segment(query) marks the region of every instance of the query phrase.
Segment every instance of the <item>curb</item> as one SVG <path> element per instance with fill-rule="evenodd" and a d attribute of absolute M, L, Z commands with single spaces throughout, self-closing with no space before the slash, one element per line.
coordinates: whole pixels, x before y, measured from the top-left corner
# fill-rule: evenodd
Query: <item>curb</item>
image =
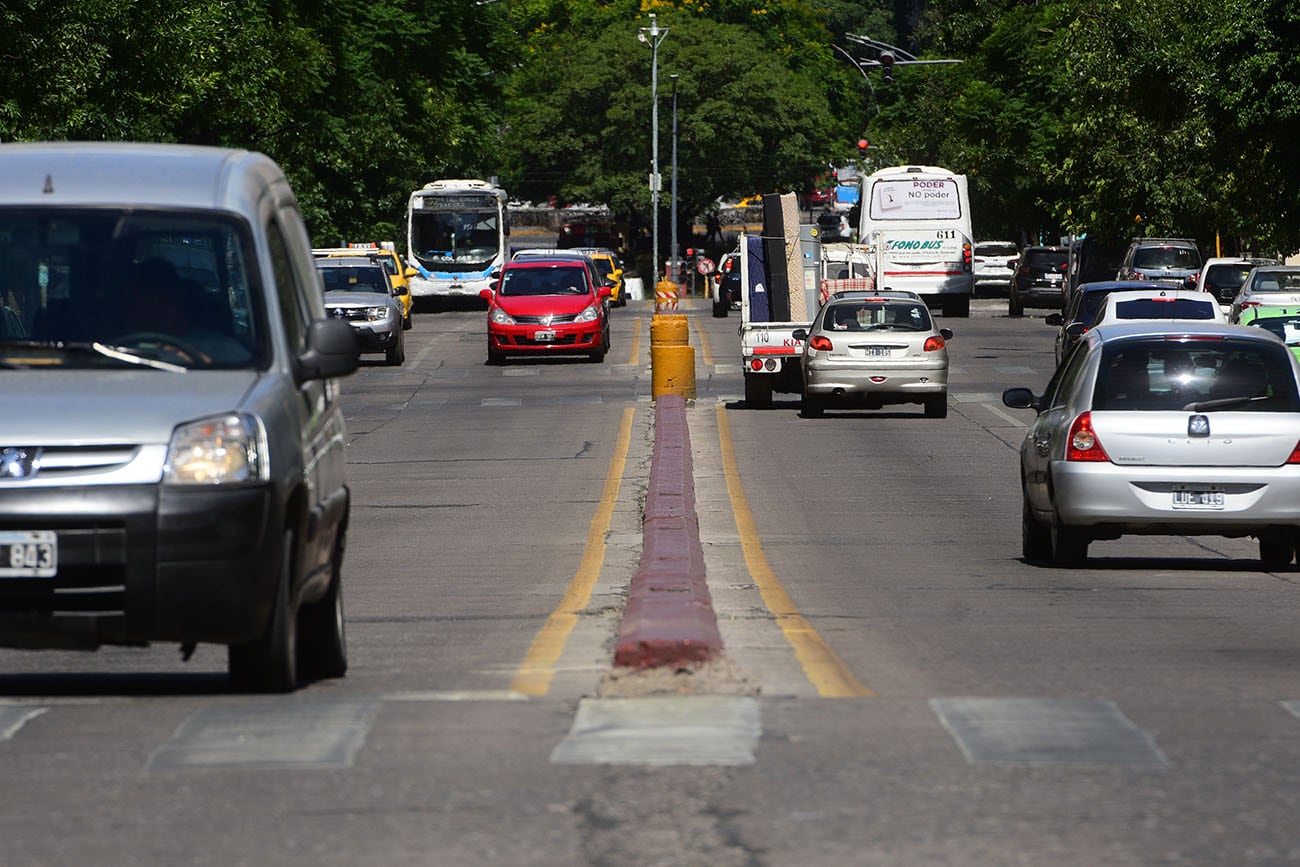
<path fill-rule="evenodd" d="M 723 644 L 705 577 L 705 568 L 694 497 L 693 471 L 684 397 L 679 394 L 663 394 L 655 402 L 655 437 L 643 523 L 643 548 L 637 572 L 632 577 L 625 612 L 619 627 L 614 664 L 638 669 L 699 663 L 722 655 Z"/>

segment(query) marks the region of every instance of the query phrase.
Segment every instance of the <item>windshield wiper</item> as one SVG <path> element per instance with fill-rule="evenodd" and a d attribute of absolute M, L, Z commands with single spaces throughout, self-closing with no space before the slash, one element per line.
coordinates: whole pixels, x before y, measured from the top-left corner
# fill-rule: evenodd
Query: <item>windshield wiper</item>
<path fill-rule="evenodd" d="M 1231 397 L 1190 403 L 1182 407 L 1182 411 L 1201 412 L 1218 409 L 1223 409 L 1240 405 L 1269 399 L 1270 395 L 1257 395 L 1253 396 L 1247 396 Z"/>

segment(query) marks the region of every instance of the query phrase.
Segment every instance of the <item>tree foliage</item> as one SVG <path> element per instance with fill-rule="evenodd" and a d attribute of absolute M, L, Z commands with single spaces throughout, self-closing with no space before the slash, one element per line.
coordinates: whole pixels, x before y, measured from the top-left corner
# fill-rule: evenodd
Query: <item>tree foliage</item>
<path fill-rule="evenodd" d="M 589 201 L 649 218 L 651 51 L 636 38 L 653 13 L 670 32 L 659 49 L 659 163 L 667 189 L 671 158 L 673 73 L 678 103 L 678 182 L 683 214 L 699 213 L 717 197 L 798 188 L 850 157 L 850 143 L 867 134 L 874 163 L 938 163 L 970 176 L 978 233 L 1030 241 L 1072 232 L 1193 235 L 1204 243 L 1275 253 L 1300 249 L 1300 164 L 1291 158 L 1300 102 L 1300 0 L 930 0 L 918 32 L 894 34 L 891 0 L 242 0 L 7 0 L 0 11 L 0 140 L 97 139 L 178 141 L 263 150 L 286 167 L 314 234 L 324 241 L 397 235 L 407 194 L 436 176 L 500 176 L 514 196 Z M 900 66 L 891 85 L 849 61 L 872 56 L 845 38 L 851 33 L 916 49 L 925 57 L 961 59 L 961 66 Z"/>

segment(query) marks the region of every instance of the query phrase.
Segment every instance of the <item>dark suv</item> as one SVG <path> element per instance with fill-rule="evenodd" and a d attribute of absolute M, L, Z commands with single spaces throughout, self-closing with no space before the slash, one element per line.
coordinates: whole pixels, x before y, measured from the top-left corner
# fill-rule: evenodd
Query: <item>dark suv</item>
<path fill-rule="evenodd" d="M 1066 268 L 1068 263 L 1068 248 L 1057 246 L 1030 246 L 1023 250 L 1012 277 L 1009 289 L 1008 312 L 1010 316 L 1021 316 L 1025 307 L 1061 308 L 1063 304 Z"/>
<path fill-rule="evenodd" d="M 1172 280 L 1181 281 L 1186 289 L 1196 289 L 1199 273 L 1204 261 L 1194 240 L 1174 238 L 1140 238 L 1132 241 L 1116 276 L 1117 280 Z"/>

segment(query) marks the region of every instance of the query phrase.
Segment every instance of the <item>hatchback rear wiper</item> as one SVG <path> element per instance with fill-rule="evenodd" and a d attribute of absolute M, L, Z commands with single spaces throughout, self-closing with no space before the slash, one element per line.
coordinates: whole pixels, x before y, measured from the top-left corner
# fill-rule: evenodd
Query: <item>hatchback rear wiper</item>
<path fill-rule="evenodd" d="M 1182 411 L 1200 412 L 1218 409 L 1223 409 L 1248 403 L 1270 399 L 1270 395 L 1256 395 L 1252 396 L 1231 397 L 1190 403 L 1182 407 Z"/>

